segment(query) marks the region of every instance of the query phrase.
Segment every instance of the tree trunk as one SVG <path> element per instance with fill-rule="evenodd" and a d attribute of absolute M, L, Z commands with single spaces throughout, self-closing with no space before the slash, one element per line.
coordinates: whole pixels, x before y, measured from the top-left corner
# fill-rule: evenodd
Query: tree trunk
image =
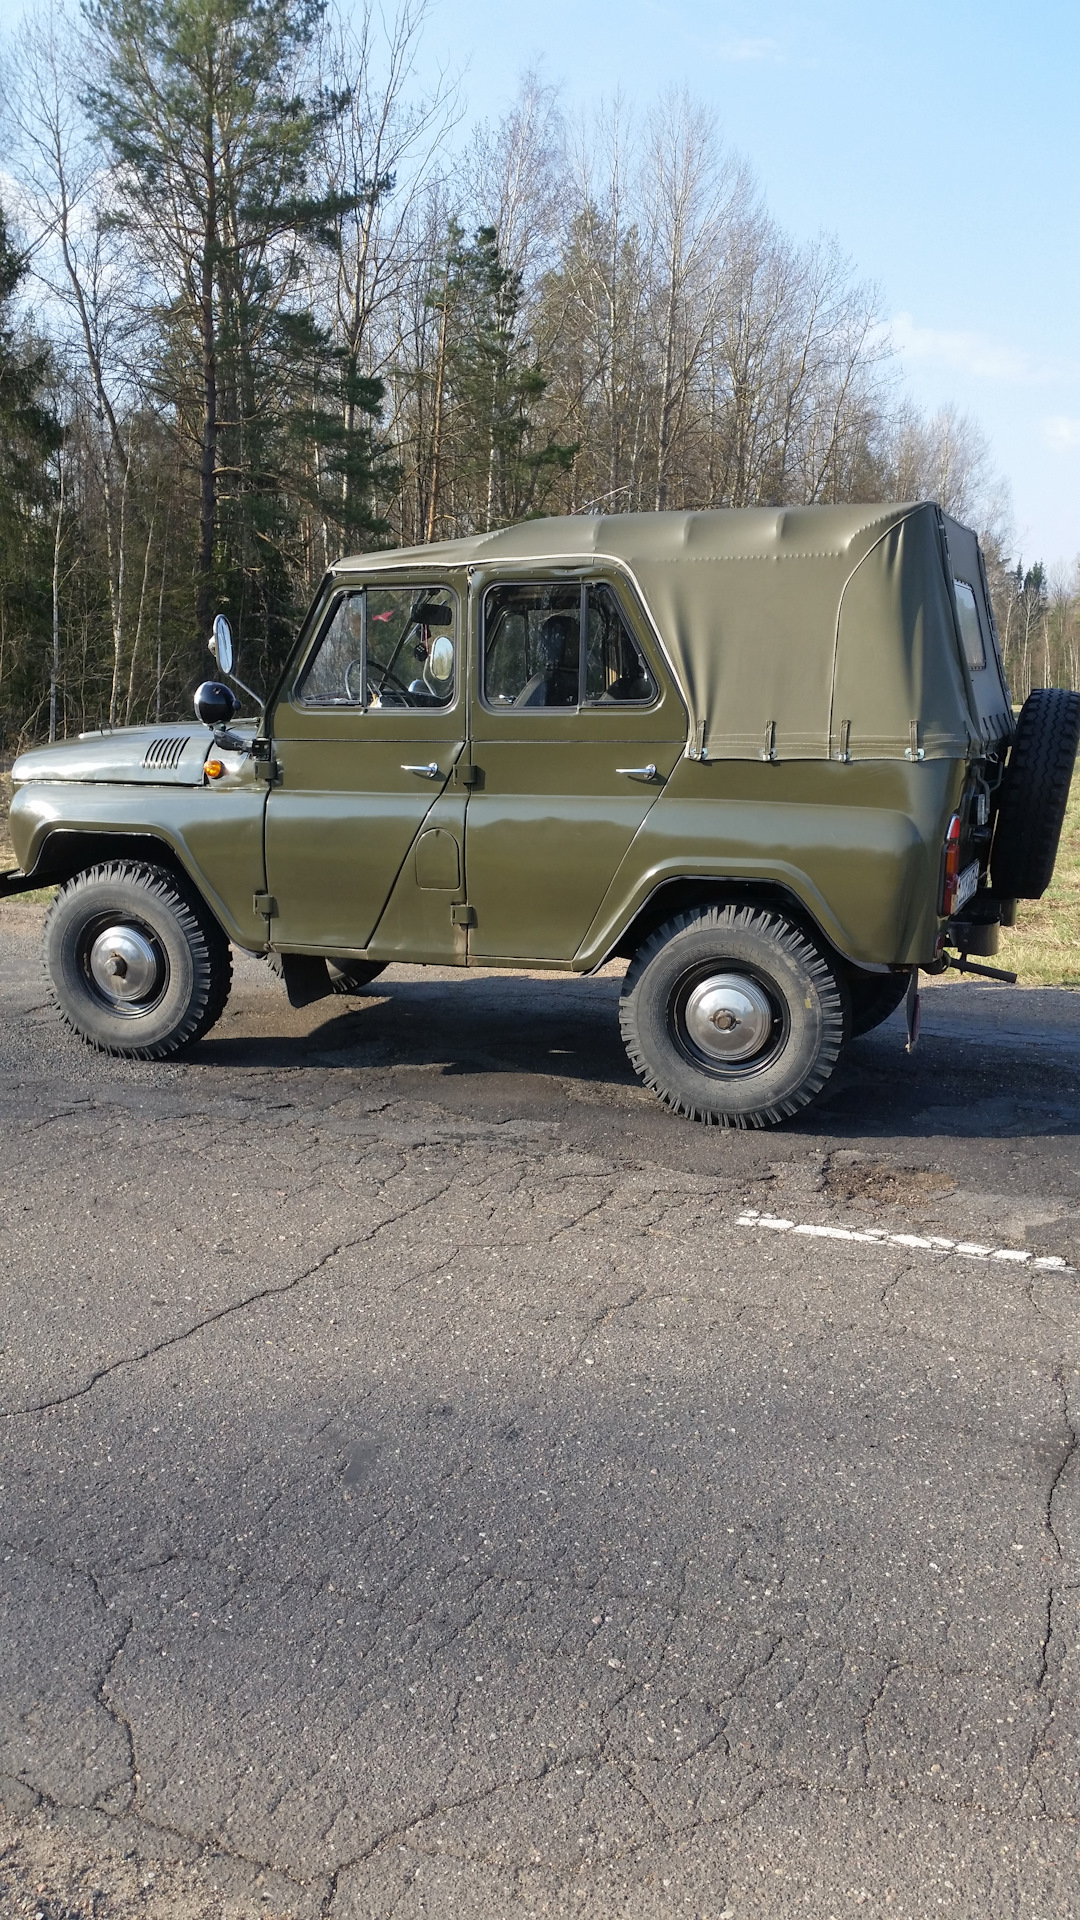
<path fill-rule="evenodd" d="M 152 543 L 155 529 L 158 502 L 156 497 L 151 515 L 145 549 L 135 628 L 130 657 L 125 706 L 125 724 L 130 724 L 134 700 L 136 665 L 139 652 L 143 626 Z"/>
<path fill-rule="evenodd" d="M 60 559 L 65 492 L 65 472 L 62 449 L 58 455 L 59 487 L 53 555 L 52 578 L 52 651 L 49 702 L 49 742 L 55 742 L 57 735 L 57 698 L 60 667 L 60 617 L 59 584 Z"/>
<path fill-rule="evenodd" d="M 209 114 L 204 129 L 204 181 L 207 197 L 202 249 L 199 315 L 202 351 L 202 393 L 203 403 L 197 605 L 197 618 L 201 637 L 209 633 L 212 611 L 214 554 L 216 530 L 217 403 L 217 346 L 214 303 L 217 230 L 216 181 L 213 115 Z"/>
<path fill-rule="evenodd" d="M 437 522 L 443 413 L 443 402 L 449 302 L 449 264 L 448 262 L 444 284 L 435 383 L 435 395 L 428 505 L 425 533 L 425 540 L 429 543 L 433 541 Z"/>
<path fill-rule="evenodd" d="M 105 449 L 104 457 L 106 528 L 110 575 L 109 580 L 113 634 L 113 657 L 109 707 L 109 726 L 115 726 L 122 655 L 125 575 L 127 490 L 130 464 L 124 466 L 120 499 L 119 524 L 115 534 L 115 560 L 111 486 L 109 472 L 112 449 Z"/>

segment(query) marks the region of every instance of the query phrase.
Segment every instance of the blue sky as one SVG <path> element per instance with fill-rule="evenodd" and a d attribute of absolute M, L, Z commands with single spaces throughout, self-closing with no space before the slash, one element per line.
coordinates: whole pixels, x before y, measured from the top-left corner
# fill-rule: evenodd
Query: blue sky
<path fill-rule="evenodd" d="M 426 58 L 464 67 L 470 117 L 498 114 L 531 63 L 562 87 L 567 107 L 581 110 L 617 89 L 642 110 L 664 87 L 685 85 L 716 108 L 727 139 L 751 161 L 775 217 L 799 238 L 833 231 L 861 273 L 880 285 L 884 313 L 894 322 L 908 391 L 925 408 L 952 400 L 977 418 L 990 439 L 993 460 L 1011 486 L 1017 552 L 1070 567 L 1080 553 L 1080 115 L 1080 7 L 1073 1 L 907 0 L 902 10 L 873 0 L 809 0 L 801 6 L 770 0 L 544 0 L 543 6 L 516 9 L 502 0 L 437 0 L 426 35 Z M 19 16 L 20 0 L 0 0 L 0 33 Z"/>
<path fill-rule="evenodd" d="M 798 237 L 833 231 L 862 274 L 877 282 L 900 344 L 907 389 L 927 409 L 952 400 L 977 418 L 990 439 L 993 459 L 1011 486 L 1017 551 L 1068 567 L 1080 554 L 1080 48 L 1080 6 L 1049 0 L 1006 5 L 1000 0 L 908 0 L 902 9 L 873 0 L 810 0 L 810 4 L 737 4 L 722 0 L 546 0 L 543 8 L 512 10 L 500 0 L 441 0 L 428 41 L 470 61 L 465 85 L 474 112 L 507 96 L 523 66 L 538 59 L 546 76 L 563 84 L 568 104 L 580 107 L 617 88 L 642 108 L 663 87 L 684 84 L 716 107 L 728 140 L 749 158 L 775 216 Z"/>

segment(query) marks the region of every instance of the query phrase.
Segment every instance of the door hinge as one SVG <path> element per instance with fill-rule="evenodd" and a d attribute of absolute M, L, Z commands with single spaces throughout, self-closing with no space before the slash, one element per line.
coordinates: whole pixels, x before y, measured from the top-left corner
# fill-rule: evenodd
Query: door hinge
<path fill-rule="evenodd" d="M 469 757 L 463 755 L 455 763 L 453 773 L 454 784 L 469 789 L 473 788 L 479 783 L 480 771 Z"/>
<path fill-rule="evenodd" d="M 256 758 L 253 763 L 253 768 L 256 778 L 263 780 L 270 784 L 276 783 L 280 776 L 280 765 L 272 756 L 267 758 Z"/>
<path fill-rule="evenodd" d="M 452 924 L 468 928 L 476 927 L 477 922 L 476 909 L 467 903 L 457 903 L 452 905 Z"/>
<path fill-rule="evenodd" d="M 278 906 L 275 897 L 268 893 L 256 892 L 253 897 L 253 912 L 267 919 L 278 916 Z"/>

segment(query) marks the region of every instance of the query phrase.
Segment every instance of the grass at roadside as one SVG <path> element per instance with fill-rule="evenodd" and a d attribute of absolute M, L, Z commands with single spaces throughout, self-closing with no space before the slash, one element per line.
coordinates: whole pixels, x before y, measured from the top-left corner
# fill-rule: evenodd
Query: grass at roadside
<path fill-rule="evenodd" d="M 998 964 L 1016 971 L 1022 984 L 1080 986 L 1080 771 L 1073 781 L 1053 882 L 1042 901 L 1020 903 L 1017 928 L 1003 931 Z M 12 791 L 10 772 L 0 770 L 0 871 L 16 863 L 6 826 Z M 21 896 L 24 901 L 50 900 L 52 888 Z"/>
<path fill-rule="evenodd" d="M 1018 903 L 1017 927 L 1002 932 L 1000 954 L 992 963 L 1017 971 L 1021 984 L 1080 986 L 1080 771 L 1074 776 L 1052 884 L 1041 900 Z"/>

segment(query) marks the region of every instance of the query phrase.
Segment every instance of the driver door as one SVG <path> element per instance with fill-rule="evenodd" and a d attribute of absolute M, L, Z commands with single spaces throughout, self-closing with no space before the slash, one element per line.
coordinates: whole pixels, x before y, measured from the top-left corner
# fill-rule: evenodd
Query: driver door
<path fill-rule="evenodd" d="M 398 578 L 387 584 L 385 575 L 344 585 L 330 600 L 290 685 L 278 701 L 273 722 L 273 752 L 280 772 L 268 794 L 265 831 L 267 886 L 275 906 L 269 936 L 276 947 L 329 953 L 365 949 L 411 848 L 443 791 L 466 738 L 459 595 L 450 583 Z M 439 809 L 439 828 L 463 837 L 464 793 L 445 797 Z"/>

